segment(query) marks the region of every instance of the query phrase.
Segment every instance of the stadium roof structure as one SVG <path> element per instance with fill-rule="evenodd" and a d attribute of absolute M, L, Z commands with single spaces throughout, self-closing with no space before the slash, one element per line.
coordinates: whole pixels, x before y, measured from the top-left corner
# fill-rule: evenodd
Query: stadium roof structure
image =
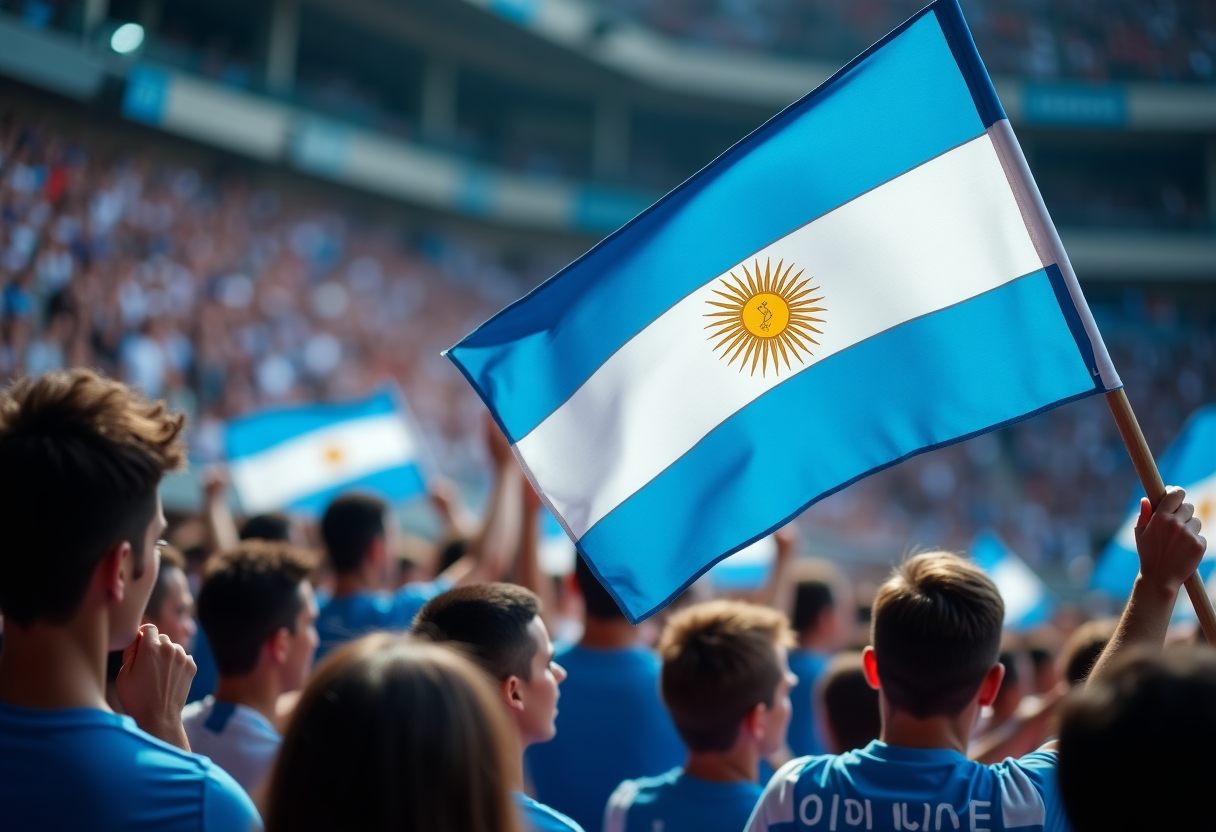
<path fill-rule="evenodd" d="M 152 49 L 124 57 L 97 46 L 97 39 L 29 26 L 19 18 L 0 13 L 0 73 L 79 100 L 99 100 L 116 87 L 119 113 L 125 118 L 209 145 L 394 199 L 503 226 L 597 237 L 617 228 L 661 194 L 661 190 L 623 175 L 631 111 L 642 109 L 697 123 L 722 122 L 718 152 L 832 74 L 835 64 L 790 57 L 716 50 L 679 41 L 581 0 L 267 0 L 270 23 L 263 81 L 241 87 L 160 58 Z M 1206 148 L 1208 210 L 1216 220 L 1216 85 L 1044 83 L 997 76 L 998 93 L 1014 125 L 1035 131 L 1179 137 Z M 419 131 L 405 136 L 327 111 L 285 93 L 295 70 L 302 4 L 422 55 Z M 522 88 L 587 101 L 592 168 L 583 174 L 536 174 L 472 155 L 435 135 L 453 128 L 457 68 L 468 68 Z M 1082 278 L 1216 280 L 1216 235 L 1207 231 L 1063 229 L 1064 239 Z"/>

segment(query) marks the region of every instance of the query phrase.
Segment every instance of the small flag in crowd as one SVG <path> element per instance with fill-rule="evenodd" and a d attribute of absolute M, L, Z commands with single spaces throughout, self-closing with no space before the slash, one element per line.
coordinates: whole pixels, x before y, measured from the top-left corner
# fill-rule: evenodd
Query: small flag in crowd
<path fill-rule="evenodd" d="M 726 593 L 746 592 L 761 589 L 768 579 L 773 567 L 777 552 L 776 540 L 770 535 L 759 540 L 715 564 L 708 572 L 708 576 L 716 591 Z"/>
<path fill-rule="evenodd" d="M 250 514 L 283 509 L 319 514 L 339 492 L 354 489 L 377 493 L 394 504 L 426 492 L 420 460 L 420 440 L 399 393 L 386 389 L 365 400 L 338 404 L 315 404 L 267 410 L 231 421 L 226 425 L 225 438 L 230 476 L 245 511 Z"/>
<path fill-rule="evenodd" d="M 996 585 L 1005 603 L 1004 628 L 1017 632 L 1024 631 L 1048 623 L 1054 610 L 1054 603 L 1051 593 L 1040 577 L 993 531 L 985 530 L 980 533 L 972 544 L 971 555 L 974 562 L 987 573 Z"/>
<path fill-rule="evenodd" d="M 903 459 L 1010 423 L 1072 400 L 1121 385 L 956 1 L 938 0 L 529 295 L 497 315 L 447 353 L 488 405 L 547 505 L 628 616 L 636 622 L 659 610 L 714 563 L 776 530 L 817 500 Z"/>
<path fill-rule="evenodd" d="M 1203 526 L 1203 533 L 1209 540 L 1208 550 L 1197 572 L 1206 580 L 1216 565 L 1216 548 L 1210 543 L 1216 523 L 1216 405 L 1207 405 L 1192 414 L 1179 435 L 1159 460 L 1159 469 L 1165 482 L 1183 487 Z M 1094 571 L 1091 586 L 1120 600 L 1128 596 L 1139 570 L 1134 531 L 1143 491 L 1137 486 L 1129 503 L 1125 521 L 1104 551 Z M 1191 609 L 1189 599 L 1182 593 L 1174 617 L 1186 617 Z"/>

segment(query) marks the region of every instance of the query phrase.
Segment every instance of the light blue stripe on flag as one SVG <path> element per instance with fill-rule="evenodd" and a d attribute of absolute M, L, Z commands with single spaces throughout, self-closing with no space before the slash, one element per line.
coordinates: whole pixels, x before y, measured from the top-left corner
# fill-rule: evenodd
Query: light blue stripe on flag
<path fill-rule="evenodd" d="M 954 0 L 939 0 L 544 285 L 482 326 L 448 353 L 507 432 L 529 479 L 632 621 L 651 615 L 718 561 L 778 528 L 812 503 L 868 474 L 904 459 L 1120 384 L 1046 210 Z"/>
<path fill-rule="evenodd" d="M 244 509 L 250 514 L 283 509 L 319 514 L 337 494 L 351 490 L 372 492 L 394 504 L 426 492 L 419 456 L 420 443 L 400 396 L 386 389 L 366 399 L 349 403 L 304 405 L 268 410 L 229 422 L 225 432 L 229 471 Z"/>

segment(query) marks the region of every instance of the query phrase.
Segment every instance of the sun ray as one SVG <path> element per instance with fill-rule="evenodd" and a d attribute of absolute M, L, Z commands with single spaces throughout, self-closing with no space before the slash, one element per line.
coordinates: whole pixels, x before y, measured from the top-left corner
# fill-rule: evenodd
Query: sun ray
<path fill-rule="evenodd" d="M 813 336 L 821 336 L 824 318 L 817 315 L 827 311 L 825 307 L 815 305 L 824 300 L 819 287 L 810 284 L 814 278 L 781 257 L 775 264 L 767 257 L 762 268 L 758 257 L 750 264 L 742 263 L 717 282 L 706 302 L 708 309 L 702 316 L 708 320 L 703 327 L 714 352 L 730 366 L 739 363 L 738 371 L 766 377 L 771 363 L 775 376 L 780 376 L 783 367 L 788 372 L 793 372 L 793 360 L 804 366 L 820 342 Z"/>

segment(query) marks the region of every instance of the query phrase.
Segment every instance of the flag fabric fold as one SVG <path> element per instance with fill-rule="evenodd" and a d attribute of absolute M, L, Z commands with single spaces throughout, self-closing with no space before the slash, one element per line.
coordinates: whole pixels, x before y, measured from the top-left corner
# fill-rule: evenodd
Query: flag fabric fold
<path fill-rule="evenodd" d="M 374 492 L 394 504 L 425 493 L 420 441 L 400 394 L 387 388 L 366 399 L 347 403 L 292 406 L 259 412 L 231 421 L 224 427 L 230 477 L 244 510 L 249 514 L 285 509 L 317 514 L 340 492 L 350 490 Z"/>
<path fill-rule="evenodd" d="M 661 608 L 714 563 L 770 533 L 819 499 L 903 459 L 1010 423 L 1063 403 L 1121 385 L 955 0 L 938 0 L 529 295 L 501 312 L 446 353 L 490 408 L 547 505 L 631 620 L 641 620 Z"/>
<path fill-rule="evenodd" d="M 1014 632 L 1023 632 L 1049 623 L 1056 606 L 1051 592 L 1041 578 L 993 530 L 983 530 L 975 539 L 970 550 L 973 561 L 985 571 L 996 585 L 1005 603 L 1004 627 Z"/>

